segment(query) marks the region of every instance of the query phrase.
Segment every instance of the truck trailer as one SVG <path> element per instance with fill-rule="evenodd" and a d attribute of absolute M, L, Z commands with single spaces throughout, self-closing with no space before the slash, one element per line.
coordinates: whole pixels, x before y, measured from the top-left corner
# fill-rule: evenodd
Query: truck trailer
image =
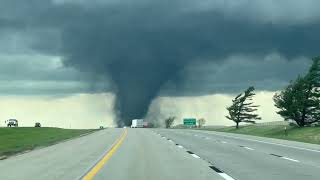
<path fill-rule="evenodd" d="M 142 119 L 133 119 L 132 121 L 131 128 L 143 128 L 144 124 L 144 120 Z"/>

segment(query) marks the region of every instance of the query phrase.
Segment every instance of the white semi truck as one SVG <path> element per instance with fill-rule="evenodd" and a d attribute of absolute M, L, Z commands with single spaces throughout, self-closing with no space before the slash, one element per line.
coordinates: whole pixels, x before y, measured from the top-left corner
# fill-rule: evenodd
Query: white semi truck
<path fill-rule="evenodd" d="M 143 128 L 144 126 L 144 120 L 142 119 L 133 119 L 132 121 L 131 128 Z"/>

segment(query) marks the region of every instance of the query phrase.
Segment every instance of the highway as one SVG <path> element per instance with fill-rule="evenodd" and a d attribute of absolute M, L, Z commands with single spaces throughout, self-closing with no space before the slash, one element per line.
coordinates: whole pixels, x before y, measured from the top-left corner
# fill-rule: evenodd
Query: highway
<path fill-rule="evenodd" d="M 27 179 L 34 180 L 57 180 L 88 179 L 135 180 L 148 180 L 152 179 L 157 180 L 166 179 L 189 180 L 199 179 L 208 180 L 216 179 L 219 180 L 223 178 L 209 168 L 208 163 L 192 156 L 183 149 L 178 148 L 171 142 L 154 133 L 149 129 L 113 129 L 111 128 L 45 148 L 39 149 L 0 161 L 0 179 L 9 180 L 23 180 Z M 99 164 L 104 157 L 110 157 L 94 176 L 87 178 L 86 174 Z M 123 141 L 113 153 L 111 157 L 109 152 L 118 142 L 120 137 L 123 137 Z M 123 133 L 128 130 L 126 137 Z"/>
<path fill-rule="evenodd" d="M 196 154 L 203 159 L 212 163 L 213 165 L 232 177 L 239 180 L 296 180 L 300 179 L 310 180 L 320 180 L 320 146 L 311 144 L 289 141 L 244 135 L 216 132 L 193 130 L 156 130 L 156 132 L 180 145 Z"/>
<path fill-rule="evenodd" d="M 0 161 L 0 180 L 23 180 L 27 179 L 32 180 L 39 180 L 78 179 L 87 171 L 89 167 L 96 163 L 97 159 L 103 155 L 103 154 L 114 142 L 122 133 L 122 129 L 110 129 L 101 131 L 85 136 L 61 143 L 45 148 L 39 149 Z"/>
<path fill-rule="evenodd" d="M 172 180 L 234 180 L 289 180 L 302 179 L 311 180 L 320 178 L 320 146 L 316 145 L 257 137 L 215 132 L 191 130 L 145 129 L 124 129 L 110 128 L 92 134 L 74 139 L 52 146 L 35 150 L 0 161 L 0 179 L 9 180 L 31 179 L 36 180 L 51 180 L 94 179 L 101 180 L 105 179 L 118 180 Z"/>

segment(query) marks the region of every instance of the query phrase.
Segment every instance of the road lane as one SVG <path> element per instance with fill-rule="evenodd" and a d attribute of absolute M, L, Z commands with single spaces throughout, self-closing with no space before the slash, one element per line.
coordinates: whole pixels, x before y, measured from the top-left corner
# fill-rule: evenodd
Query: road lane
<path fill-rule="evenodd" d="M 124 129 L 106 129 L 92 134 L 61 143 L 56 145 L 41 149 L 36 150 L 0 161 L 0 180 L 23 180 L 27 179 L 34 180 L 66 180 L 79 179 L 101 156 L 104 152 L 108 150 L 121 134 Z"/>
<path fill-rule="evenodd" d="M 240 139 L 238 138 L 226 137 L 229 136 L 241 137 L 236 134 L 220 133 L 218 135 L 214 132 L 185 130 L 169 130 L 159 129 L 155 131 L 171 139 L 196 153 L 201 157 L 211 162 L 232 176 L 239 180 L 243 179 L 246 180 L 254 179 L 266 180 L 271 179 L 275 180 L 292 179 L 319 179 L 320 175 L 319 168 L 319 153 L 316 151 L 310 151 L 301 149 L 297 149 L 284 146 L 273 145 L 274 141 L 267 138 L 258 138 L 258 141 L 253 141 L 257 137 L 245 136 Z M 308 148 L 317 149 L 318 145 L 308 145 Z M 295 143 L 290 144 L 284 144 L 288 146 L 294 146 Z M 271 142 L 269 143 L 261 143 L 260 141 Z M 293 160 L 300 159 L 299 163 Z M 251 140 L 246 140 L 246 138 L 251 138 Z M 279 155 L 284 157 L 278 157 Z"/>
<path fill-rule="evenodd" d="M 102 157 L 102 158 L 98 160 L 96 164 L 93 165 L 90 169 L 84 176 L 79 179 L 83 180 L 89 180 L 93 179 L 96 175 L 103 167 L 113 155 L 118 149 L 122 144 L 123 142 L 126 138 L 128 131 L 129 130 L 125 129 L 122 134 L 121 136 L 112 146 Z"/>
<path fill-rule="evenodd" d="M 234 134 L 218 132 L 202 131 L 195 130 L 193 131 L 186 131 L 188 132 L 176 131 L 179 133 L 190 133 L 191 136 L 196 134 L 200 137 L 210 137 L 214 140 L 224 142 L 228 142 L 232 144 L 240 146 L 249 147 L 258 151 L 262 153 L 273 154 L 284 156 L 288 159 L 294 158 L 294 159 L 299 161 L 304 164 L 317 167 L 320 167 L 320 145 L 311 144 L 284 140 L 267 138 L 252 136 L 238 134 Z"/>
<path fill-rule="evenodd" d="M 154 133 L 149 129 L 129 129 L 128 135 L 124 143 L 119 149 L 111 158 L 96 176 L 95 179 L 100 180 L 106 179 L 111 180 L 168 180 L 172 179 L 177 180 L 218 180 L 223 178 L 216 173 L 216 172 L 209 168 L 210 164 L 203 160 L 195 157 L 185 151 L 187 150 L 178 147 L 175 143 Z"/>

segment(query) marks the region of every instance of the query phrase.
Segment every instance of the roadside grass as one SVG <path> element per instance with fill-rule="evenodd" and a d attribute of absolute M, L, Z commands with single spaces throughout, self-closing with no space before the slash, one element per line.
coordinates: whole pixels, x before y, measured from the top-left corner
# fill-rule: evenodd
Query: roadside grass
<path fill-rule="evenodd" d="M 34 149 L 38 147 L 43 147 L 55 144 L 60 141 L 68 139 L 79 136 L 83 134 L 92 132 L 97 130 L 88 130 L 90 129 L 84 130 L 67 129 L 53 128 L 33 128 L 0 128 L 0 156 L 7 156 L 26 151 Z"/>
<path fill-rule="evenodd" d="M 265 137 L 281 139 L 295 141 L 310 143 L 316 144 L 320 144 L 320 127 L 305 127 L 301 128 L 292 126 L 287 126 L 287 137 L 284 132 L 285 125 L 271 126 L 263 126 L 249 125 L 247 126 L 243 126 L 238 129 L 234 127 L 214 128 L 202 128 L 199 130 L 206 130 L 224 132 L 242 134 L 258 136 Z"/>

